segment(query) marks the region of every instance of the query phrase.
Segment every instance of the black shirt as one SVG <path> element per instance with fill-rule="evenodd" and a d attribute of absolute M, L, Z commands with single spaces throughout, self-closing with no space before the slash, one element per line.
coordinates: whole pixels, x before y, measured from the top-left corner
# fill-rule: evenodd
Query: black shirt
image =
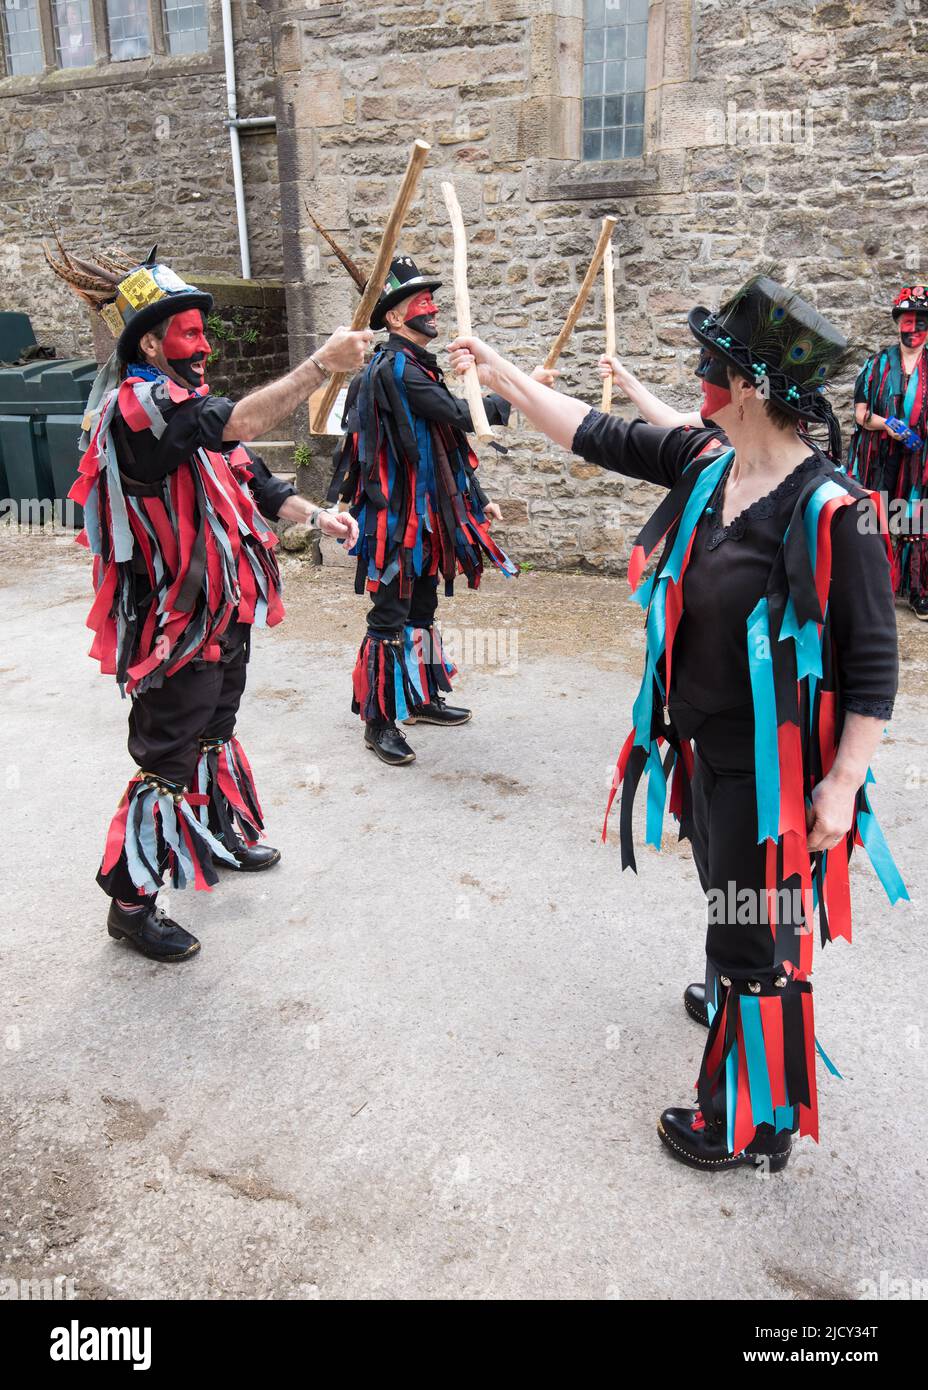
<path fill-rule="evenodd" d="M 195 396 L 176 402 L 164 392 L 158 398 L 158 417 L 151 429 L 131 430 L 117 411 L 112 425 L 121 471 L 132 481 L 146 485 L 158 484 L 202 447 L 212 452 L 229 453 L 236 444 L 222 438 L 235 403 L 227 398 L 211 395 Z M 275 521 L 285 500 L 297 492 L 293 486 L 274 477 L 262 459 L 247 449 L 252 477 L 248 485 L 262 516 Z"/>
<path fill-rule="evenodd" d="M 412 413 L 422 418 L 450 425 L 467 433 L 474 433 L 474 428 L 467 401 L 453 395 L 444 383 L 442 371 L 435 356 L 422 347 L 399 335 L 390 334 L 387 345 L 393 351 L 402 351 L 409 356 L 403 380 Z M 496 393 L 487 393 L 483 398 L 489 425 L 507 425 L 512 406 Z M 417 364 L 437 375 L 438 380 L 432 380 L 425 370 L 417 370 Z"/>
<path fill-rule="evenodd" d="M 682 703 L 708 715 L 752 704 L 746 637 L 746 619 L 764 594 L 800 489 L 819 460 L 812 454 L 777 486 L 722 528 L 721 521 L 724 477 L 698 522 L 683 585 L 684 611 L 674 644 L 669 704 Z M 896 626 L 890 571 L 883 537 L 857 528 L 858 507 L 840 508 L 832 527 L 832 568 L 829 608 L 844 710 L 886 719 L 891 717 L 898 676 Z M 671 488 L 687 465 L 713 438 L 714 431 L 658 428 L 639 421 L 628 422 L 592 409 L 579 426 L 572 447 L 585 460 L 629 476 Z"/>

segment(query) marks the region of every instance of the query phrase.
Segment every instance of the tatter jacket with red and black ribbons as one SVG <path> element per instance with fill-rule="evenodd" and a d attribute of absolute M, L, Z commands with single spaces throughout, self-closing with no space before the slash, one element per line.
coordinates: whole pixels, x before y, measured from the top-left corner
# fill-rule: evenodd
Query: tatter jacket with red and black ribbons
<path fill-rule="evenodd" d="M 243 446 L 221 438 L 235 403 L 209 394 L 206 386 L 191 391 L 158 374 L 146 372 L 145 377 L 129 375 L 107 398 L 70 495 L 84 510 L 84 529 L 78 539 L 93 552 L 95 600 L 87 622 L 95 635 L 90 654 L 131 693 L 159 685 L 189 661 L 220 661 L 220 638 L 232 621 L 269 627 L 283 619 L 278 566 L 273 552 L 277 542 L 261 513 L 274 518 L 293 488 L 273 477 L 262 461 Z"/>
<path fill-rule="evenodd" d="M 518 569 L 493 540 L 485 513 L 487 498 L 478 479 L 478 461 L 465 436 L 474 429 L 467 403 L 450 394 L 435 356 L 399 335 L 391 335 L 349 387 L 344 414 L 345 440 L 337 455 L 328 501 L 347 500 L 359 524 L 360 537 L 352 553 L 358 556 L 356 591 L 373 590 L 399 576 L 402 586 L 424 575 L 441 575 L 450 595 L 456 573 L 464 573 L 469 587 L 478 587 L 486 556 L 504 575 L 513 576 Z M 490 393 L 484 397 L 489 424 L 507 424 L 511 406 L 501 398 Z"/>

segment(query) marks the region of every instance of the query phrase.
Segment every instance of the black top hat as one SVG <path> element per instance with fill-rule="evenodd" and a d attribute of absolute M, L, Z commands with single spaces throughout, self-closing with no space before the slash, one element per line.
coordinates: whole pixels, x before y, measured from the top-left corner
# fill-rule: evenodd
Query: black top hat
<path fill-rule="evenodd" d="M 409 256 L 394 257 L 383 290 L 370 317 L 370 327 L 376 330 L 384 328 L 386 312 L 402 301 L 422 291 L 436 289 L 442 284 L 441 280 L 434 277 L 423 276 Z"/>
<path fill-rule="evenodd" d="M 118 283 L 115 300 L 101 308 L 101 315 L 117 338 L 117 352 L 121 362 L 130 363 L 136 355 L 141 336 L 167 318 L 190 309 L 199 309 L 206 314 L 213 306 L 213 296 L 186 283 L 169 267 L 155 260 L 157 249 L 155 245 L 143 263 L 136 267 Z"/>
<path fill-rule="evenodd" d="M 790 289 L 763 275 L 752 278 L 715 314 L 700 305 L 687 316 L 690 330 L 700 343 L 727 362 L 745 378 L 759 385 L 766 378 L 771 402 L 800 420 L 826 420 L 831 413 L 824 400 L 825 381 L 841 363 L 848 347 L 847 340 L 835 326 Z"/>

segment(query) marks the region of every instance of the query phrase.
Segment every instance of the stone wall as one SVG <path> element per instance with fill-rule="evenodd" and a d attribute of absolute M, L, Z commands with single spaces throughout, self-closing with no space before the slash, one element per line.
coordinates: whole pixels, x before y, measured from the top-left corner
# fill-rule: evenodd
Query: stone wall
<path fill-rule="evenodd" d="M 240 0 L 234 5 L 241 115 L 277 114 L 279 133 L 242 136 L 255 275 L 284 277 L 291 358 L 298 361 L 352 311 L 355 292 L 308 222 L 306 203 L 369 265 L 414 137 L 431 142 L 428 168 L 402 244 L 423 266 L 451 277 L 451 239 L 439 183 L 453 177 L 468 227 L 474 328 L 526 367 L 541 359 L 567 313 L 605 213 L 616 213 L 618 352 L 674 404 L 689 407 L 697 398 L 685 311 L 697 301 L 711 305 L 761 265 L 790 278 L 849 333 L 853 359 L 833 395 L 846 425 L 855 365 L 893 332 L 888 307 L 900 283 L 926 275 L 928 0 L 651 0 L 645 156 L 602 165 L 579 162 L 583 0 Z M 182 275 L 238 273 L 217 0 L 213 0 L 209 53 L 0 82 L 0 159 L 3 171 L 0 241 L 0 307 L 30 311 L 39 335 L 66 353 L 90 350 L 84 315 L 39 259 L 38 236 L 49 219 L 85 247 L 117 238 L 142 251 L 154 237 Z M 483 457 L 486 485 L 502 501 L 512 553 L 540 564 L 619 568 L 653 495 L 557 451 L 515 423 L 509 455 Z M 564 389 L 595 399 L 604 306 L 598 289 L 562 363 Z M 440 295 L 449 337 L 454 305 L 449 285 Z"/>
<path fill-rule="evenodd" d="M 453 176 L 469 231 L 474 328 L 527 368 L 542 358 L 568 310 L 604 214 L 616 213 L 618 353 L 674 404 L 689 408 L 697 398 L 685 311 L 695 303 L 713 304 L 756 268 L 770 266 L 792 280 L 845 329 L 853 344 L 852 363 L 834 389 L 835 404 L 847 424 L 854 366 L 893 330 L 888 308 L 899 284 L 928 271 L 925 242 L 928 6 L 917 0 L 763 0 L 651 0 L 645 158 L 610 164 L 579 164 L 582 0 L 371 0 L 367 3 L 280 7 L 264 0 L 274 25 L 285 264 L 293 355 L 301 356 L 352 310 L 354 291 L 307 221 L 302 200 L 368 265 L 414 137 L 432 142 L 428 168 L 402 244 L 426 268 L 450 275 L 451 239 L 439 183 Z M 516 424 L 516 447 L 504 458 L 484 456 L 485 486 L 504 504 L 512 553 L 541 564 L 619 568 L 654 494 L 574 460 Z M 562 362 L 565 389 L 596 400 L 595 359 L 601 350 L 603 305 L 598 291 Z M 448 338 L 454 317 L 450 286 L 440 293 Z"/>
<path fill-rule="evenodd" d="M 44 265 L 39 242 L 56 225 L 66 245 L 86 248 L 118 244 L 142 255 L 157 239 L 160 255 L 193 282 L 203 274 L 240 274 L 228 130 L 224 126 L 226 99 L 218 0 L 210 0 L 210 49 L 205 54 L 100 64 L 28 78 L 0 78 L 0 308 L 29 312 L 38 340 L 53 343 L 61 356 L 90 354 L 90 334 L 81 305 Z M 279 276 L 281 265 L 276 138 L 272 129 L 241 135 L 253 276 Z M 240 116 L 264 116 L 275 112 L 269 19 L 254 0 L 234 0 L 233 9 Z"/>
<path fill-rule="evenodd" d="M 289 368 L 286 308 L 283 287 L 280 282 L 245 282 L 219 277 L 201 277 L 199 284 L 214 295 L 214 307 L 208 321 L 207 332 L 213 351 L 208 373 L 212 391 L 236 399 L 284 374 Z M 277 429 L 274 437 L 284 437 L 285 430 Z"/>

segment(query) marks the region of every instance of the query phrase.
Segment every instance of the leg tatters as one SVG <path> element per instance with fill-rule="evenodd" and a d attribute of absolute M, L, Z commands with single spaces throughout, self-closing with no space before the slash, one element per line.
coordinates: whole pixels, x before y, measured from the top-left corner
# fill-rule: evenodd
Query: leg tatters
<path fill-rule="evenodd" d="M 173 888 L 181 889 L 192 884 L 199 889 L 210 889 L 217 881 L 212 855 L 228 860 L 232 857 L 199 817 L 203 798 L 152 774 L 142 773 L 131 780 L 110 825 L 98 881 L 106 889 L 108 879 L 115 874 L 122 859 L 139 894 L 152 895 L 157 893 L 165 877 Z"/>
<path fill-rule="evenodd" d="M 809 981 L 779 973 L 765 979 L 731 980 L 719 973 L 715 978 L 718 1006 L 713 1015 L 697 1084 L 700 1111 L 722 1122 L 730 1153 L 739 1153 L 753 1141 L 757 1125 L 766 1124 L 818 1138 L 818 1118 L 812 988 Z"/>
<path fill-rule="evenodd" d="M 196 777 L 197 792 L 204 799 L 199 816 L 200 825 L 207 825 L 230 853 L 243 844 L 253 846 L 261 838 L 264 828 L 263 816 L 249 762 L 238 740 L 233 737 L 227 740 L 201 740 Z"/>
<path fill-rule="evenodd" d="M 451 692 L 452 680 L 457 674 L 456 668 L 445 654 L 437 627 L 421 628 L 406 626 L 403 635 L 403 656 L 408 676 L 417 693 L 422 695 L 417 703 L 430 704 L 443 692 Z"/>
<path fill-rule="evenodd" d="M 366 722 L 393 722 L 407 718 L 413 708 L 427 701 L 417 663 L 407 659 L 403 635 L 385 636 L 368 632 L 361 645 L 354 669 L 352 710 Z"/>

